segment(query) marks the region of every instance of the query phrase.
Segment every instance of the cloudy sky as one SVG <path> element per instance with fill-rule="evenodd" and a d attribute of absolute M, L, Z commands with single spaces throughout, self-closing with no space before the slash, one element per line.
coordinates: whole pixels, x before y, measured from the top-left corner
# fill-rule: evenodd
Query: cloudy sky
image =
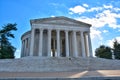
<path fill-rule="evenodd" d="M 20 52 L 21 48 L 21 35 L 25 32 L 31 29 L 30 24 L 30 22 L 29 24 L 30 19 L 42 18 L 46 17 L 63 16 L 69 17 L 78 20 L 92 24 L 91 31 L 91 37 L 92 41 L 93 53 L 96 48 L 103 44 L 105 45 L 112 46 L 112 43 L 116 38 L 119 42 L 120 40 L 120 0 L 0 0 L 0 29 L 4 24 L 11 23 L 17 23 L 17 25 L 18 31 L 14 32 L 16 38 L 11 40 L 10 40 L 15 47 L 17 48 L 16 52 L 16 56 L 19 57 Z"/>

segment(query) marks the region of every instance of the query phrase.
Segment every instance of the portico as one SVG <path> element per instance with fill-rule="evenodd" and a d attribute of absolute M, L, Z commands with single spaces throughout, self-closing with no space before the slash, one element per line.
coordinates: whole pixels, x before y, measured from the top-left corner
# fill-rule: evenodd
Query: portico
<path fill-rule="evenodd" d="M 75 20 L 70 18 L 64 17 L 53 17 L 53 18 L 35 19 L 30 21 L 31 25 L 31 31 L 30 31 L 22 36 L 22 50 L 21 57 L 30 56 L 38 56 L 43 57 L 41 56 L 48 57 L 92 57 L 92 51 L 90 35 L 90 26 L 92 25 L 78 21 Z"/>

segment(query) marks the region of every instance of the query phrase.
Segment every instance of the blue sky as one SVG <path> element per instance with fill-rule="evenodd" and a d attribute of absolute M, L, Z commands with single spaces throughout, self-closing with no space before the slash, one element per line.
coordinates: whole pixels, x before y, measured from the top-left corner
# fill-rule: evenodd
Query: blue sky
<path fill-rule="evenodd" d="M 112 42 L 113 42 L 115 38 L 119 41 L 120 41 L 120 1 L 118 0 L 0 0 L 0 29 L 4 24 L 11 23 L 17 23 L 17 28 L 19 29 L 15 32 L 13 32 L 15 35 L 15 39 L 11 39 L 12 44 L 17 48 L 16 52 L 16 56 L 19 57 L 20 52 L 21 48 L 21 35 L 25 32 L 31 29 L 30 24 L 30 22 L 29 24 L 30 19 L 42 18 L 46 17 L 63 16 L 69 17 L 78 20 L 92 24 L 91 31 L 91 38 L 92 42 L 93 52 L 94 54 L 94 50 L 102 44 L 107 45 L 112 47 Z"/>

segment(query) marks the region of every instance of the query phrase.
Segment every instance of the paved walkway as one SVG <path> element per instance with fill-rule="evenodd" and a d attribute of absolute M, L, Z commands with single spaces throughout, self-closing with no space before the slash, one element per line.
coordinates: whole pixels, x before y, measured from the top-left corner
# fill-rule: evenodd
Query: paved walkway
<path fill-rule="evenodd" d="M 119 76 L 120 78 L 120 70 L 98 70 L 94 71 L 90 71 L 76 72 L 0 72 L 0 78 L 32 78 L 30 77 L 35 78 L 73 78 L 88 77 L 102 77 L 100 76 L 105 77 L 111 77 L 109 76 L 114 77 L 118 77 Z"/>

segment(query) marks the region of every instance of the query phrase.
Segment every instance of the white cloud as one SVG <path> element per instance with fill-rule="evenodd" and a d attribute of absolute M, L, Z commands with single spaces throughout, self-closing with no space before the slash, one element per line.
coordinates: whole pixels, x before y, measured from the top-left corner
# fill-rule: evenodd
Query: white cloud
<path fill-rule="evenodd" d="M 104 22 L 105 26 L 107 23 L 109 26 L 110 27 L 114 29 L 116 28 L 120 28 L 120 27 L 117 23 L 117 18 L 120 18 L 120 14 L 114 13 L 109 10 L 104 10 L 103 12 L 98 15 L 102 15 L 103 16 L 99 16 L 99 20 L 105 21 Z"/>
<path fill-rule="evenodd" d="M 103 30 L 103 34 L 104 33 L 110 32 L 107 30 Z"/>
<path fill-rule="evenodd" d="M 86 10 L 87 9 L 81 6 L 76 6 L 74 7 L 69 9 L 72 13 L 76 13 L 80 14 L 85 12 Z"/>
<path fill-rule="evenodd" d="M 120 8 L 115 8 L 113 9 L 117 12 L 120 11 Z"/>
<path fill-rule="evenodd" d="M 96 20 L 94 19 L 92 19 L 84 17 L 79 17 L 81 18 L 76 18 L 76 20 L 77 20 L 89 23 L 90 24 L 92 24 L 91 31 L 91 39 L 103 40 L 101 39 L 103 39 L 101 35 L 101 31 L 99 30 L 95 27 L 93 27 L 97 25 L 100 26 Z M 102 27 L 102 24 L 101 25 Z"/>
<path fill-rule="evenodd" d="M 92 26 L 97 28 L 102 27 L 105 25 L 104 21 L 99 18 L 94 18 L 82 17 L 78 17 L 80 18 L 75 18 L 78 20 L 89 23 L 90 24 L 92 24 Z"/>
<path fill-rule="evenodd" d="M 110 27 L 114 29 L 116 28 L 120 28 L 120 25 L 117 24 L 117 19 L 115 18 L 119 18 L 119 16 L 120 14 L 118 14 L 114 13 L 109 10 L 104 10 L 100 13 L 96 14 L 96 16 L 92 18 L 86 17 L 82 17 L 84 16 L 76 18 L 78 20 L 89 23 L 90 24 L 92 24 L 91 33 L 91 39 L 96 39 L 101 41 L 103 38 L 101 35 L 102 32 L 107 33 L 108 31 L 107 30 L 101 31 L 97 29 L 103 27 L 106 25 L 108 25 L 108 27 Z"/>
<path fill-rule="evenodd" d="M 98 40 L 102 40 L 103 39 L 101 35 L 101 31 L 98 30 L 94 28 L 91 28 L 91 39 L 93 39 L 97 38 Z"/>
<path fill-rule="evenodd" d="M 104 25 L 109 25 L 107 26 L 114 29 L 119 28 L 120 28 L 120 24 L 117 23 L 117 19 L 120 18 L 120 13 L 116 12 L 119 11 L 120 11 L 120 8 L 116 7 L 115 7 L 112 5 L 107 5 L 92 7 L 90 8 L 86 6 L 85 8 L 85 4 L 82 5 L 84 6 L 78 6 L 80 7 L 76 6 L 74 7 L 69 9 L 72 13 L 72 14 L 76 13 L 79 14 L 87 12 L 90 13 L 96 11 L 98 12 L 92 17 L 87 16 L 85 17 L 86 16 L 77 17 L 76 19 L 87 23 L 92 24 L 91 31 L 91 39 L 92 39 L 96 40 L 95 39 L 100 41 L 102 45 L 102 42 L 103 38 L 101 34 L 102 32 L 105 33 L 109 32 L 106 30 L 101 31 L 98 29 L 106 26 Z M 111 45 L 112 45 L 112 41 L 110 40 L 106 41 Z M 80 10 L 80 8 L 83 8 L 83 10 Z"/>
<path fill-rule="evenodd" d="M 114 13 L 109 10 L 104 10 L 100 13 L 96 14 L 96 16 L 92 18 L 86 17 L 80 17 L 75 19 L 80 20 L 86 22 L 90 24 L 92 24 L 92 26 L 97 28 L 104 27 L 106 25 L 107 25 L 112 28 L 114 29 L 119 28 L 120 28 L 120 25 L 118 24 L 117 23 L 117 18 L 120 18 L 120 14 Z"/>
<path fill-rule="evenodd" d="M 115 39 L 119 42 L 120 42 L 120 37 L 116 37 Z"/>
<path fill-rule="evenodd" d="M 113 48 L 113 44 L 114 40 L 112 40 L 114 39 L 110 40 L 105 41 L 107 42 L 107 46 L 111 46 L 109 47 Z"/>
<path fill-rule="evenodd" d="M 89 12 L 98 11 L 104 9 L 101 7 L 94 7 L 87 10 Z"/>
<path fill-rule="evenodd" d="M 118 7 L 113 7 L 113 5 L 107 5 L 103 4 L 103 6 L 96 6 L 91 8 L 87 8 L 89 7 L 88 4 L 83 4 L 83 6 L 78 5 L 73 7 L 73 8 L 68 9 L 74 13 L 76 13 L 80 14 L 86 12 L 92 12 L 97 11 L 101 11 L 104 10 L 102 11 L 107 10 L 111 10 L 116 12 L 120 11 L 120 8 Z"/>
<path fill-rule="evenodd" d="M 56 17 L 53 15 L 51 15 L 51 17 Z"/>
<path fill-rule="evenodd" d="M 103 5 L 104 8 L 108 9 L 109 8 L 113 8 L 113 6 L 111 5 Z"/>
<path fill-rule="evenodd" d="M 84 7 L 89 7 L 88 4 L 83 4 Z"/>

